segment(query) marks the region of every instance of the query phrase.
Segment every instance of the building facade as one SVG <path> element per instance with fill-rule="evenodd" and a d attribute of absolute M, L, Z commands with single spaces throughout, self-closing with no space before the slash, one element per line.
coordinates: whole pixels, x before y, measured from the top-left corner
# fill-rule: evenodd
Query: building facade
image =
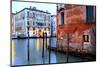
<path fill-rule="evenodd" d="M 81 52 L 89 53 L 95 55 L 96 47 L 96 33 L 95 29 L 96 21 L 95 10 L 95 6 L 78 5 L 63 4 L 58 4 L 57 7 L 57 34 L 58 38 L 57 36 L 58 42 L 58 50 L 62 50 L 61 49 L 64 51 L 68 50 L 66 49 L 68 48 L 64 48 L 64 47 L 69 46 L 69 50 L 72 51 L 79 52 L 83 53 Z M 62 48 L 59 47 L 63 47 L 63 50 Z"/>
<path fill-rule="evenodd" d="M 43 35 L 43 32 L 47 33 L 48 36 L 52 35 L 50 34 L 51 32 L 51 15 L 48 11 L 44 11 L 36 9 L 36 7 L 31 7 L 29 8 L 25 8 L 22 10 L 18 12 L 16 12 L 15 17 L 15 26 L 17 35 L 21 34 L 25 34 L 23 35 L 28 36 L 27 32 L 28 33 L 29 31 L 29 35 L 32 36 L 37 36 L 38 37 Z"/>
<path fill-rule="evenodd" d="M 51 34 L 52 36 L 56 36 L 57 31 L 56 26 L 57 26 L 56 23 L 56 15 L 51 15 Z"/>
<path fill-rule="evenodd" d="M 17 34 L 15 32 L 15 14 L 13 12 L 11 17 L 12 17 L 11 30 L 12 28 L 12 35 L 13 35 Z"/>

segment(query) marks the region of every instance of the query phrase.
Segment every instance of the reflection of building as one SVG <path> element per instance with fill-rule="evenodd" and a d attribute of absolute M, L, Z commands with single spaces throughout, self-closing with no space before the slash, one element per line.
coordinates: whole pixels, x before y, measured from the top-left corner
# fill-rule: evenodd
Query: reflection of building
<path fill-rule="evenodd" d="M 65 47 L 67 45 L 69 45 L 70 48 L 75 50 L 79 52 L 81 51 L 85 52 L 83 51 L 93 54 L 95 54 L 95 49 L 96 45 L 95 41 L 96 39 L 95 24 L 96 23 L 95 20 L 96 20 L 95 17 L 96 19 L 95 12 L 95 6 L 90 6 L 80 5 L 76 5 L 62 4 L 58 4 L 57 7 L 57 29 L 58 41 L 59 39 L 58 44 L 59 44 L 58 47 L 62 46 Z M 63 42 L 67 42 L 67 44 L 65 43 Z M 64 50 L 66 50 L 65 48 Z"/>
<path fill-rule="evenodd" d="M 17 34 L 23 34 L 27 35 L 28 29 L 29 26 L 29 32 L 30 36 L 42 36 L 42 33 L 45 32 L 46 32 L 48 36 L 50 35 L 51 21 L 51 16 L 49 12 L 48 11 L 44 11 L 36 9 L 36 7 L 31 7 L 29 8 L 25 8 L 22 10 L 16 13 L 15 16 L 16 30 Z"/>
<path fill-rule="evenodd" d="M 56 15 L 51 15 L 51 32 L 52 36 L 56 36 Z"/>

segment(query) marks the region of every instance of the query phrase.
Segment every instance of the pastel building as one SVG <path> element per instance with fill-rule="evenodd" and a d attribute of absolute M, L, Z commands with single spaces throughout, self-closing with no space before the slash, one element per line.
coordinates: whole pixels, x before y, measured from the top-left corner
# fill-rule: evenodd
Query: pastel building
<path fill-rule="evenodd" d="M 80 53 L 80 52 L 83 53 L 81 52 L 89 53 L 95 55 L 96 47 L 96 27 L 95 29 L 96 21 L 96 16 L 95 12 L 96 10 L 95 8 L 97 7 L 93 6 L 79 5 L 61 4 L 57 4 L 57 34 L 58 38 L 57 36 L 58 41 L 57 39 L 58 45 L 57 43 L 58 49 L 58 50 L 67 51 L 69 45 L 69 50 L 72 51 L 74 51 Z M 64 48 L 61 48 L 62 47 Z"/>
<path fill-rule="evenodd" d="M 15 17 L 15 27 L 17 35 L 24 34 L 22 35 L 29 36 L 27 34 L 29 31 L 29 35 L 32 36 L 38 36 L 38 37 L 43 35 L 43 32 L 47 33 L 48 36 L 52 35 L 50 34 L 51 32 L 50 33 L 51 29 L 51 15 L 48 11 L 44 11 L 37 9 L 35 8 L 37 7 L 31 7 L 29 8 L 25 8 L 18 12 L 16 12 Z"/>
<path fill-rule="evenodd" d="M 15 14 L 13 12 L 11 17 L 12 19 L 11 27 L 12 31 L 12 35 L 13 35 L 17 34 L 15 32 L 15 15 L 14 17 Z"/>
<path fill-rule="evenodd" d="M 57 27 L 56 20 L 56 15 L 51 15 L 51 34 L 52 36 L 56 36 L 57 32 L 56 25 Z"/>

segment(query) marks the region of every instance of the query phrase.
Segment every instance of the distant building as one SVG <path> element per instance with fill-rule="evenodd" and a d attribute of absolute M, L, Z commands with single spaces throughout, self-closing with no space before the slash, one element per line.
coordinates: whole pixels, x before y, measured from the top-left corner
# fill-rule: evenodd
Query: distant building
<path fill-rule="evenodd" d="M 63 50 L 66 51 L 66 45 L 69 45 L 70 49 L 74 48 L 72 49 L 75 50 L 73 51 L 78 50 L 78 52 L 83 51 L 81 52 L 86 52 L 87 54 L 87 52 L 95 55 L 96 48 L 95 50 L 96 44 L 96 33 L 95 29 L 96 31 L 95 27 L 96 21 L 95 10 L 95 6 L 78 5 L 64 4 L 58 4 L 57 7 L 57 32 L 58 38 L 57 36 L 58 40 L 58 47 L 60 47 L 59 49 L 60 51 L 62 46 L 63 48 Z"/>
<path fill-rule="evenodd" d="M 57 24 L 56 26 L 56 15 L 51 15 L 51 34 L 52 36 L 56 36 L 57 31 L 56 33 L 57 30 L 56 29 Z"/>
<path fill-rule="evenodd" d="M 51 31 L 50 33 L 51 29 L 51 15 L 48 11 L 44 11 L 36 9 L 36 7 L 31 7 L 29 8 L 25 8 L 18 12 L 16 12 L 15 17 L 15 21 L 16 27 L 15 25 L 17 36 L 19 34 L 23 34 L 27 36 L 28 29 L 29 31 L 29 35 L 32 36 L 42 36 L 44 31 L 45 32 L 46 32 L 49 37 L 51 34 L 50 35 Z"/>
<path fill-rule="evenodd" d="M 13 35 L 17 34 L 15 32 L 15 14 L 13 12 L 11 17 L 12 19 L 11 27 L 12 31 L 11 30 L 12 34 Z"/>

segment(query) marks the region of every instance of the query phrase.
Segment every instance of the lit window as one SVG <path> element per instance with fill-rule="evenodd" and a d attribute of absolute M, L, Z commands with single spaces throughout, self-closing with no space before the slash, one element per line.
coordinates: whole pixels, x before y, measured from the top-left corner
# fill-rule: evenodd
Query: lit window
<path fill-rule="evenodd" d="M 32 29 L 35 30 L 35 28 Z"/>
<path fill-rule="evenodd" d="M 32 33 L 35 34 L 35 32 Z"/>
<path fill-rule="evenodd" d="M 85 42 L 89 42 L 89 35 L 83 35 L 83 41 Z"/>

